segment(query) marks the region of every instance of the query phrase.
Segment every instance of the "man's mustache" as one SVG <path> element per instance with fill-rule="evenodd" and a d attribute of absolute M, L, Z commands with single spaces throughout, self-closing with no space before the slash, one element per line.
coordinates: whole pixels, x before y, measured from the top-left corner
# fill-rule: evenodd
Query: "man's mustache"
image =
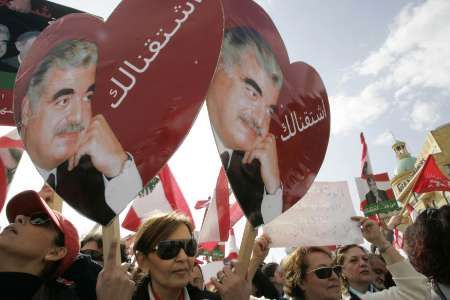
<path fill-rule="evenodd" d="M 84 130 L 85 128 L 85 126 L 83 124 L 79 123 L 71 123 L 62 128 L 57 130 L 56 134 L 62 134 L 76 132 L 80 132 Z"/>
<path fill-rule="evenodd" d="M 246 114 L 241 114 L 239 117 L 247 126 L 254 130 L 256 134 L 258 137 L 262 136 L 262 128 L 258 123 L 253 117 Z"/>

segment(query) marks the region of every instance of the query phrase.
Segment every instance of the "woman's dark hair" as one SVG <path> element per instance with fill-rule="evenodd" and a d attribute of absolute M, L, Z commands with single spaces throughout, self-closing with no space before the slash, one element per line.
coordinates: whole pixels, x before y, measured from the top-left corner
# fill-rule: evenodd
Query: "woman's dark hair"
<path fill-rule="evenodd" d="M 135 237 L 134 252 L 139 252 L 145 255 L 152 251 L 159 242 L 168 238 L 171 234 L 177 230 L 180 225 L 185 225 L 191 234 L 192 236 L 193 227 L 188 218 L 184 214 L 176 212 L 166 214 L 158 214 L 151 217 L 141 225 Z"/>
<path fill-rule="evenodd" d="M 273 284 L 268 277 L 264 275 L 260 268 L 258 268 L 252 280 L 253 285 L 256 289 L 254 296 L 257 297 L 263 297 L 269 299 L 278 299 L 280 296 L 277 290 Z"/>
<path fill-rule="evenodd" d="M 97 245 L 98 248 L 101 249 L 103 248 L 103 238 L 101 233 L 97 233 L 97 232 L 95 233 L 91 233 L 85 236 L 81 242 L 81 248 L 82 248 L 89 242 L 94 241 Z"/>
<path fill-rule="evenodd" d="M 61 258 L 61 260 L 50 262 L 46 265 L 41 273 L 40 272 L 40 277 L 45 281 L 46 281 L 53 278 L 56 271 L 58 267 L 62 260 Z M 57 230 L 57 234 L 54 240 L 54 245 L 58 247 L 64 247 L 65 245 L 65 239 L 64 234 L 58 229 L 54 229 Z"/>
<path fill-rule="evenodd" d="M 419 215 L 413 224 L 408 227 L 404 236 L 410 261 L 417 271 L 432 279 L 444 284 L 450 284 L 450 206 L 446 205 L 438 209 L 432 208 L 428 208 Z"/>
<path fill-rule="evenodd" d="M 323 253 L 332 258 L 332 254 L 328 249 L 320 247 L 299 247 L 289 255 L 283 263 L 282 267 L 285 273 L 285 283 L 284 290 L 287 295 L 294 298 L 304 298 L 303 292 L 299 286 L 300 281 L 304 279 L 306 275 L 306 272 L 309 266 L 307 263 L 307 259 L 309 254 L 317 252 Z"/>

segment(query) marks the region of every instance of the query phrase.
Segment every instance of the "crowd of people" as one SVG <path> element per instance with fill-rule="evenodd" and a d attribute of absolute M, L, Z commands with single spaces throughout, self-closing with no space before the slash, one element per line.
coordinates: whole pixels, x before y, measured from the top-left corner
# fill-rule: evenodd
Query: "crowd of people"
<path fill-rule="evenodd" d="M 193 227 L 188 218 L 182 214 L 176 212 L 151 216 L 137 231 L 130 250 L 123 244 L 119 247 L 116 240 L 110 246 L 108 257 L 103 257 L 103 245 L 101 233 L 89 234 L 80 241 L 76 228 L 70 221 L 57 211 L 52 210 L 36 191 L 25 191 L 12 198 L 5 209 L 10 224 L 0 232 L 0 273 L 1 299 L 174 299 L 292 299 L 315 300 L 364 299 L 450 299 L 450 207 L 429 208 L 422 212 L 412 224 L 408 226 L 404 235 L 404 250 L 406 258 L 390 243 L 377 223 L 364 217 L 353 217 L 354 221 L 359 223 L 364 238 L 377 249 L 375 255 L 359 244 L 345 245 L 333 250 L 329 247 L 298 247 L 285 257 L 280 264 L 273 262 L 264 263 L 270 246 L 270 237 L 263 235 L 256 239 L 248 267 L 237 260 L 228 264 L 208 282 L 204 282 L 202 269 L 197 258 L 197 242 L 193 234 Z M 122 265 L 116 263 L 116 249 L 120 249 Z"/>

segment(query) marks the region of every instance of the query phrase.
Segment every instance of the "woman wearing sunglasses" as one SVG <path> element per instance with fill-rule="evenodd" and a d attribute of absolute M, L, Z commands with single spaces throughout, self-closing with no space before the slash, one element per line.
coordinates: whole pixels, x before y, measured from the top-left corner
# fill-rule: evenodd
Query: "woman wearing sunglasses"
<path fill-rule="evenodd" d="M 198 289 L 188 285 L 191 275 L 197 250 L 197 243 L 192 234 L 193 227 L 187 217 L 178 213 L 172 213 L 153 216 L 144 223 L 137 232 L 134 246 L 134 250 L 139 267 L 146 275 L 138 284 L 133 300 L 170 300 L 215 299 L 215 295 Z"/>
<path fill-rule="evenodd" d="M 346 293 L 342 297 L 339 291 L 340 287 L 338 276 L 341 272 L 345 277 L 347 264 L 350 258 L 344 254 L 350 252 L 344 251 L 343 256 L 338 256 L 336 260 L 337 264 L 333 264 L 330 253 L 327 249 L 317 247 L 299 248 L 288 257 L 284 267 L 286 271 L 286 285 L 285 290 L 292 299 L 317 300 L 338 300 L 342 299 L 381 300 L 424 300 L 431 299 L 431 292 L 428 285 L 426 277 L 416 271 L 407 260 L 405 260 L 385 238 L 377 224 L 366 218 L 356 217 L 352 219 L 360 223 L 362 234 L 367 241 L 377 246 L 386 262 L 388 268 L 393 276 L 396 286 L 382 291 L 371 293 L 356 290 L 358 294 L 351 295 Z M 345 264 L 341 267 L 338 263 Z"/>
<path fill-rule="evenodd" d="M 341 299 L 341 294 L 339 278 L 341 271 L 341 266 L 334 265 L 332 255 L 328 249 L 321 247 L 300 247 L 288 256 L 283 266 L 285 273 L 285 292 L 292 299 L 315 300 L 336 300 Z"/>

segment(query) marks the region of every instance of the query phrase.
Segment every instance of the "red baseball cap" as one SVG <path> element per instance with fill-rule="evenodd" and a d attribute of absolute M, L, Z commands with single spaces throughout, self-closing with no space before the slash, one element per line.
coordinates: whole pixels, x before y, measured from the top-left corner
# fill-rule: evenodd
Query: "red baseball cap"
<path fill-rule="evenodd" d="M 36 191 L 28 190 L 15 195 L 8 203 L 6 210 L 6 214 L 9 222 L 12 223 L 15 219 L 17 215 L 23 215 L 27 216 L 35 212 L 46 212 L 56 226 L 64 235 L 64 245 L 67 250 L 67 254 L 61 261 L 54 275 L 55 277 L 61 275 L 73 262 L 77 256 L 80 250 L 79 237 L 78 233 L 74 225 L 61 214 L 58 212 L 51 209 L 47 204 L 39 195 Z"/>

